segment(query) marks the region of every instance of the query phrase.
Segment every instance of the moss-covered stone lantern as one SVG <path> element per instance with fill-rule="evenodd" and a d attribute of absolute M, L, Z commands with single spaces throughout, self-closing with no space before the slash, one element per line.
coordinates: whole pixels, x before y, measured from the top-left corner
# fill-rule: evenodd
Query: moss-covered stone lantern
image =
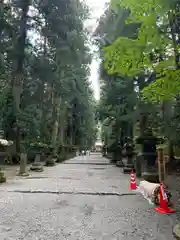
<path fill-rule="evenodd" d="M 147 181 L 156 183 L 159 182 L 158 170 L 157 167 L 156 160 L 157 156 L 156 147 L 157 144 L 162 142 L 162 139 L 155 136 L 153 134 L 152 130 L 148 128 L 146 131 L 144 131 L 143 135 L 139 137 L 136 139 L 136 143 L 141 145 L 142 149 L 142 177 Z"/>

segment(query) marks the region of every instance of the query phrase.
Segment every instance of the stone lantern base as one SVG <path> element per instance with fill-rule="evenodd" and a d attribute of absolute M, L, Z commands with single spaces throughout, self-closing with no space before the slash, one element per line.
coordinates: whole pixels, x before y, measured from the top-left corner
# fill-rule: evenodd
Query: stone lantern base
<path fill-rule="evenodd" d="M 143 179 L 149 182 L 155 183 L 159 183 L 159 175 L 157 169 L 155 167 L 151 168 L 149 167 L 148 169 L 144 169 L 144 172 L 143 170 L 142 175 Z"/>
<path fill-rule="evenodd" d="M 2 183 L 6 182 L 6 178 L 3 171 L 0 169 L 0 183 Z"/>
<path fill-rule="evenodd" d="M 134 165 L 132 164 L 127 164 L 123 169 L 123 173 L 126 174 L 130 174 L 132 170 L 135 171 Z"/>
<path fill-rule="evenodd" d="M 144 172 L 142 174 L 143 179 L 149 182 L 155 183 L 159 183 L 159 177 L 158 173 L 154 173 Z"/>
<path fill-rule="evenodd" d="M 116 162 L 116 166 L 121 168 L 125 166 L 124 165 L 122 161 L 123 160 L 119 160 Z"/>
<path fill-rule="evenodd" d="M 133 155 L 128 155 L 127 157 L 126 155 L 126 160 L 125 165 L 123 169 L 123 173 L 127 174 L 126 173 L 128 174 L 131 173 L 132 170 L 135 171 L 133 160 Z"/>
<path fill-rule="evenodd" d="M 157 155 L 156 157 L 156 153 L 143 153 L 143 156 L 144 160 L 143 158 L 142 171 L 142 175 L 143 179 L 149 182 L 155 183 L 159 183 L 159 178 L 158 169 L 155 162 Z"/>
<path fill-rule="evenodd" d="M 136 177 L 139 177 L 139 179 L 142 175 L 142 164 L 144 157 L 143 159 L 143 155 L 144 154 L 140 153 L 136 156 L 135 161 L 135 165 L 136 173 Z"/>

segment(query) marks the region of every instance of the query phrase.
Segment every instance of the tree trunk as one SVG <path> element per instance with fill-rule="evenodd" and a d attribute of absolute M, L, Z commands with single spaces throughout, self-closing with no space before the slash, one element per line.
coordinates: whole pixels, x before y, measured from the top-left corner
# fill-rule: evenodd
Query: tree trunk
<path fill-rule="evenodd" d="M 148 126 L 148 116 L 145 112 L 145 114 L 142 113 L 140 117 L 140 135 L 143 136 L 145 131 L 146 131 L 146 130 Z"/>
<path fill-rule="evenodd" d="M 16 147 L 16 153 L 19 159 L 20 155 L 20 121 L 19 117 L 20 111 L 20 106 L 21 96 L 22 86 L 24 78 L 24 68 L 25 48 L 26 39 L 27 31 L 27 27 L 28 15 L 27 15 L 30 3 L 30 1 L 25 1 L 22 7 L 22 11 L 21 15 L 19 31 L 16 41 L 15 49 L 16 53 L 16 63 L 13 75 L 12 82 L 12 93 L 14 100 L 14 110 L 16 119 L 15 123 L 16 135 L 15 139 Z"/>
<path fill-rule="evenodd" d="M 54 112 L 53 117 L 54 121 L 52 131 L 52 142 L 53 152 L 53 156 L 56 156 L 57 152 L 57 138 L 59 126 L 60 111 L 61 103 L 62 99 L 61 101 L 61 97 L 57 97 L 55 101 Z"/>
<path fill-rule="evenodd" d="M 0 3 L 0 22 L 2 22 L 3 24 L 4 18 L 4 0 L 1 0 Z M 3 26 L 2 27 L 0 23 L 0 43 L 2 38 L 2 33 L 4 29 Z"/>
<path fill-rule="evenodd" d="M 44 94 L 45 84 L 45 80 L 43 77 L 41 84 L 40 100 L 41 116 L 41 139 L 44 135 L 44 123 L 45 119 L 46 115 L 45 117 L 44 104 Z M 45 35 L 44 39 L 43 48 L 43 63 L 45 63 L 45 61 L 47 53 L 47 38 Z M 47 26 L 47 22 L 45 19 L 46 23 L 45 21 L 45 26 Z"/>
<path fill-rule="evenodd" d="M 71 115 L 70 122 L 70 131 L 69 142 L 70 146 L 72 146 L 73 140 L 73 120 Z"/>
<path fill-rule="evenodd" d="M 66 118 L 67 108 L 66 103 L 62 102 L 61 109 L 60 107 L 60 112 L 59 127 L 59 136 L 60 144 L 63 145 L 64 145 L 65 127 L 66 129 Z"/>
<path fill-rule="evenodd" d="M 180 55 L 178 47 L 176 37 L 177 39 L 177 34 L 176 34 L 178 31 L 175 19 L 176 19 L 176 16 L 174 12 L 173 11 L 169 11 L 168 16 L 169 24 L 171 33 L 172 41 L 173 48 L 174 52 L 174 61 L 176 68 L 176 69 L 180 69 L 180 63 L 179 65 L 180 58 L 179 60 Z"/>
<path fill-rule="evenodd" d="M 168 153 L 171 163 L 174 159 L 174 145 L 172 140 L 171 131 L 171 122 L 173 113 L 172 112 L 172 103 L 169 99 L 168 101 L 163 101 L 162 106 L 162 111 L 163 119 L 165 124 L 165 128 L 169 129 L 168 130 L 167 132 L 168 138 Z"/>
<path fill-rule="evenodd" d="M 168 153 L 170 162 L 172 162 L 174 159 L 175 158 L 174 147 L 173 141 L 169 140 L 168 143 Z"/>

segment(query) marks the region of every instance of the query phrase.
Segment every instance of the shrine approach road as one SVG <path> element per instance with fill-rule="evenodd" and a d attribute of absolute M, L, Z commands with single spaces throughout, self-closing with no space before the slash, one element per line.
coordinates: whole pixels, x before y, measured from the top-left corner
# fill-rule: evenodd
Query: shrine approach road
<path fill-rule="evenodd" d="M 121 169 L 109 164 L 107 159 L 102 158 L 100 154 L 92 154 L 91 156 L 75 158 L 53 167 L 45 167 L 44 172 L 40 173 L 33 173 L 25 179 L 17 177 L 0 186 L 0 239 L 3 240 L 62 240 L 116 240 L 173 240 L 172 228 L 178 219 L 177 213 L 170 215 L 161 215 L 155 211 L 151 205 L 138 193 L 129 190 L 129 175 L 124 175 Z"/>

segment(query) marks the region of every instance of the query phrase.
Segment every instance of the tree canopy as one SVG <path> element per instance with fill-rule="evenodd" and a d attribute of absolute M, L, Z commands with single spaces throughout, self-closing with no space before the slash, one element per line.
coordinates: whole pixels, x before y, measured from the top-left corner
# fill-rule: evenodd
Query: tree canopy
<path fill-rule="evenodd" d="M 105 67 L 108 71 L 109 74 L 117 73 L 120 74 L 124 74 L 132 76 L 137 76 L 140 71 L 151 71 L 156 73 L 156 81 L 155 81 L 143 90 L 143 95 L 151 101 L 159 101 L 176 97 L 179 91 L 179 83 L 178 79 L 179 75 L 179 1 L 163 1 L 159 0 L 155 1 L 150 0 L 147 2 L 133 0 L 123 1 L 114 0 L 112 3 L 112 8 L 116 11 L 120 8 L 129 9 L 129 17 L 125 20 L 125 24 L 128 25 L 134 23 L 139 23 L 138 33 L 135 39 L 130 36 L 121 36 L 114 41 L 111 45 L 105 48 Z"/>
<path fill-rule="evenodd" d="M 99 106 L 99 113 L 103 126 L 103 137 L 117 143 L 121 139 L 134 134 L 136 136 L 143 132 L 148 128 L 152 128 L 155 134 L 166 138 L 169 146 L 169 152 L 172 156 L 172 144 L 179 145 L 179 138 L 177 132 L 179 133 L 179 124 L 177 119 L 179 119 L 179 109 L 178 111 L 180 86 L 179 81 L 179 64 L 180 58 L 179 45 L 180 41 L 179 16 L 179 11 L 180 1 L 176 0 L 172 1 L 150 0 L 146 1 L 128 0 L 111 0 L 109 8 L 101 18 L 98 26 L 94 34 L 98 37 L 100 48 L 100 54 L 102 62 L 100 70 L 101 76 L 101 98 Z"/>
<path fill-rule="evenodd" d="M 25 148 L 26 150 L 30 144 L 37 141 L 52 147 L 54 155 L 56 154 L 59 147 L 88 147 L 92 146 L 96 138 L 95 106 L 96 104 L 90 82 L 88 80 L 90 72 L 91 54 L 90 54 L 88 33 L 84 26 L 84 21 L 88 18 L 89 14 L 87 6 L 81 1 L 67 0 L 35 1 L 12 0 L 14 1 L 1 1 L 0 14 L 0 94 L 1 116 L 0 124 L 5 133 L 5 137 L 16 142 L 16 152 L 19 153 Z"/>

